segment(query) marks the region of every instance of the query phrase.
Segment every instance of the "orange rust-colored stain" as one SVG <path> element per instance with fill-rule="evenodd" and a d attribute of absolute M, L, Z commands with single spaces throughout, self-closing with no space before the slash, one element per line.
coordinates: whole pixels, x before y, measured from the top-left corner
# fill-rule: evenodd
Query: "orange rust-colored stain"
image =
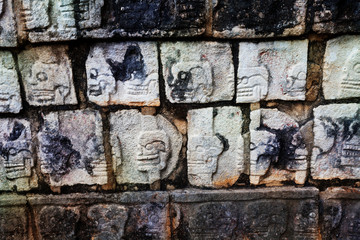
<path fill-rule="evenodd" d="M 234 176 L 232 177 L 216 181 L 214 181 L 214 186 L 217 187 L 229 187 L 231 186 L 238 180 L 239 176 Z"/>
<path fill-rule="evenodd" d="M 166 208 L 167 209 L 166 212 L 166 239 L 169 239 L 170 240 L 172 236 L 172 226 L 174 226 L 174 222 L 173 224 L 174 218 L 171 218 L 171 214 L 169 204 L 168 204 Z"/>

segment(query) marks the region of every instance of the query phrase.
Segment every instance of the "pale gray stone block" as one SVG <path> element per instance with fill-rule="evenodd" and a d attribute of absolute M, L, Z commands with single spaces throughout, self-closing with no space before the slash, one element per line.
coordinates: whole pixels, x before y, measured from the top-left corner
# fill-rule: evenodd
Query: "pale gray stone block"
<path fill-rule="evenodd" d="M 223 187 L 230 187 L 237 181 L 241 173 L 245 172 L 244 153 L 244 140 L 241 134 L 243 121 L 241 109 L 238 107 L 217 107 L 215 108 L 207 108 L 190 110 L 187 117 L 188 123 L 188 147 L 187 154 L 188 176 L 190 184 L 195 186 L 212 187 L 218 188 Z"/>
<path fill-rule="evenodd" d="M 320 106 L 314 109 L 314 126 L 313 130 L 314 134 L 314 145 L 311 163 L 311 174 L 314 179 L 333 179 L 337 178 L 342 179 L 360 179 L 360 132 L 359 128 L 360 124 L 360 104 L 331 104 Z"/>
<path fill-rule="evenodd" d="M 86 63 L 87 81 L 88 85 L 87 94 L 90 101 L 102 106 L 119 104 L 141 106 L 160 106 L 159 91 L 159 83 L 157 53 L 157 47 L 155 42 L 125 42 L 123 43 L 102 43 L 94 45 L 91 49 Z"/>
<path fill-rule="evenodd" d="M 49 182 L 51 186 L 57 186 L 81 184 L 93 185 L 94 184 L 107 184 L 107 166 L 104 153 L 103 138 L 102 134 L 103 130 L 101 117 L 99 112 L 92 110 L 77 110 L 75 111 L 70 111 L 52 112 L 43 116 L 44 122 L 38 137 L 40 143 L 39 150 L 40 164 L 42 173 L 49 176 L 50 180 Z"/>
<path fill-rule="evenodd" d="M 322 86 L 325 99 L 342 99 L 356 97 L 360 97 L 360 35 L 352 36 L 348 35 L 329 40 L 327 43 L 324 59 L 323 76 Z"/>
<path fill-rule="evenodd" d="M 10 51 L 0 51 L 0 112 L 19 113 L 22 108 L 22 105 L 20 93 L 20 88 L 18 76 L 14 59 Z"/>
<path fill-rule="evenodd" d="M 169 42 L 161 44 L 161 58 L 166 89 L 166 95 L 170 102 L 175 103 L 204 103 L 220 101 L 232 100 L 234 93 L 234 69 L 231 48 L 229 43 L 205 42 L 180 42 L 172 43 Z"/>
<path fill-rule="evenodd" d="M 17 30 L 14 11 L 13 10 L 13 0 L 0 0 L 0 47 L 16 47 L 17 45 Z"/>
<path fill-rule="evenodd" d="M 68 47 L 64 45 L 57 45 L 55 46 L 41 46 L 22 51 L 18 56 L 19 66 L 23 81 L 26 95 L 26 99 L 30 105 L 39 106 L 58 105 L 77 104 L 77 100 L 73 83 L 73 74 L 70 60 L 67 54 Z"/>
<path fill-rule="evenodd" d="M 292 41 L 280 41 L 253 43 L 245 42 L 239 43 L 239 63 L 238 72 L 237 95 L 236 101 L 239 103 L 247 103 L 258 102 L 262 100 L 305 100 L 305 93 L 307 66 L 308 40 L 296 40 Z"/>
<path fill-rule="evenodd" d="M 167 119 L 160 115 L 153 116 L 149 115 L 143 115 L 137 110 L 123 110 L 110 114 L 110 128 L 112 152 L 113 166 L 118 184 L 129 183 L 139 183 L 150 184 L 158 180 L 166 178 L 176 167 L 178 160 L 180 151 L 182 147 L 182 136 L 175 127 Z"/>

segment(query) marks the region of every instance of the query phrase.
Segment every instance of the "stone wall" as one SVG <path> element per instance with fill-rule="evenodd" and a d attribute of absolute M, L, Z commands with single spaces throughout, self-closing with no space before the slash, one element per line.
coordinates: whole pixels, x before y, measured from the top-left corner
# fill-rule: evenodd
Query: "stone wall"
<path fill-rule="evenodd" d="M 106 0 L 0 0 L 0 240 L 79 239 L 360 239 L 360 35 L 360 5 L 357 1 L 321 0 Z"/>

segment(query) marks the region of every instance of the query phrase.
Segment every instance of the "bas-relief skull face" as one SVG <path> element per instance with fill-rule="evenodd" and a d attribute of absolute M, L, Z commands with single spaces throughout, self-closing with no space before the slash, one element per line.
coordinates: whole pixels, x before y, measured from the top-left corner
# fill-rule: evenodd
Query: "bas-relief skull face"
<path fill-rule="evenodd" d="M 3 149 L 7 152 L 2 154 L 4 159 L 4 165 L 7 179 L 14 179 L 23 177 L 27 177 L 31 176 L 32 158 L 30 150 L 30 145 L 28 141 L 23 141 L 17 140 L 19 141 L 15 141 L 6 143 Z"/>
<path fill-rule="evenodd" d="M 30 94 L 32 101 L 43 103 L 65 103 L 65 99 L 70 93 L 71 85 L 70 80 L 65 67 L 55 63 L 45 63 L 37 61 L 32 67 L 31 75 L 28 81 L 29 82 L 28 86 Z"/>
<path fill-rule="evenodd" d="M 136 158 L 137 162 L 137 166 L 139 171 L 151 172 L 154 171 L 158 172 L 165 168 L 167 163 L 165 162 L 169 159 L 171 149 L 170 148 L 170 142 L 169 138 L 164 131 L 154 130 L 156 131 L 142 131 L 138 139 L 138 154 Z"/>
<path fill-rule="evenodd" d="M 287 94 L 293 97 L 298 96 L 304 93 L 305 89 L 306 81 L 306 65 L 301 64 L 297 64 L 291 67 L 290 67 L 287 74 L 286 83 L 284 90 L 285 94 Z"/>
<path fill-rule="evenodd" d="M 105 101 L 109 101 L 110 99 L 110 95 L 115 93 L 116 91 L 116 85 L 115 80 L 111 73 L 112 72 L 102 71 L 102 69 L 91 68 L 90 71 L 88 81 L 88 94 L 91 96 L 97 97 L 101 96 Z"/>
<path fill-rule="evenodd" d="M 210 64 L 206 59 L 202 59 L 197 62 L 186 61 L 181 61 L 174 64 L 170 69 L 170 75 L 168 79 L 168 84 L 171 89 L 171 97 L 175 100 L 181 101 L 188 100 L 193 100 L 199 98 L 208 97 L 212 94 L 213 90 L 213 86 L 212 71 Z"/>
<path fill-rule="evenodd" d="M 266 68 L 262 66 L 258 67 L 252 67 L 240 69 L 239 74 L 239 78 L 238 76 L 239 82 L 237 88 L 237 98 L 242 101 L 259 101 L 265 98 L 268 92 L 268 72 Z"/>
<path fill-rule="evenodd" d="M 359 86 L 360 82 L 360 50 L 357 50 L 352 52 L 345 64 L 343 68 L 343 74 L 341 84 L 341 91 L 342 93 L 351 94 L 355 94 L 355 96 L 358 96 L 360 92 Z"/>
<path fill-rule="evenodd" d="M 17 78 L 16 71 L 14 66 L 14 62 L 10 59 L 9 60 L 9 56 L 0 56 L 4 59 L 2 59 L 2 64 L 0 64 L 0 108 L 8 108 L 13 103 L 12 98 L 15 96 L 9 92 L 11 92 L 15 91 L 14 87 L 10 88 L 9 83 L 10 81 L 14 81 L 17 82 Z"/>

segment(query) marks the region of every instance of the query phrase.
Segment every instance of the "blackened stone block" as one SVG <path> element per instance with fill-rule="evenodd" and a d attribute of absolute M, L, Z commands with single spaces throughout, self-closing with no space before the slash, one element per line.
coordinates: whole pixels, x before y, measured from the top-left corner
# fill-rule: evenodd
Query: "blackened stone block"
<path fill-rule="evenodd" d="M 232 38 L 249 38 L 262 37 L 285 36 L 297 36 L 303 34 L 305 31 L 305 24 L 307 0 L 279 0 L 275 1 L 271 0 L 224 0 L 222 1 L 214 1 L 213 8 L 213 33 L 215 37 Z"/>
<path fill-rule="evenodd" d="M 27 228 L 27 222 L 28 212 L 26 208 L 26 197 L 13 194 L 0 195 L 0 240 L 25 240 L 29 239 Z"/>
<path fill-rule="evenodd" d="M 322 234 L 322 239 L 342 239 L 353 240 L 360 239 L 360 188 L 355 188 L 345 187 L 337 188 L 328 188 L 325 192 L 320 193 L 321 205 L 323 213 L 322 218 L 322 224 L 321 228 Z"/>
<path fill-rule="evenodd" d="M 172 206 L 171 213 L 173 217 L 172 221 L 174 232 L 174 239 L 299 239 L 317 239 L 317 229 L 318 217 L 317 198 L 318 190 L 314 188 L 306 188 L 298 189 L 291 187 L 285 187 L 283 188 L 251 189 L 247 190 L 219 190 L 215 191 L 199 190 L 191 190 L 175 191 L 171 193 Z"/>
<path fill-rule="evenodd" d="M 352 0 L 315 0 L 313 5 L 311 9 L 313 17 L 313 24 L 312 28 L 315 32 L 320 33 L 335 33 L 356 32 L 360 32 L 360 2 Z"/>
<path fill-rule="evenodd" d="M 112 0 L 106 2 L 102 9 L 102 16 L 101 27 L 89 29 L 85 29 L 80 33 L 84 37 L 91 37 L 104 38 L 116 36 L 193 36 L 203 34 L 205 29 L 207 10 L 206 6 L 207 0 L 135 0 Z"/>

